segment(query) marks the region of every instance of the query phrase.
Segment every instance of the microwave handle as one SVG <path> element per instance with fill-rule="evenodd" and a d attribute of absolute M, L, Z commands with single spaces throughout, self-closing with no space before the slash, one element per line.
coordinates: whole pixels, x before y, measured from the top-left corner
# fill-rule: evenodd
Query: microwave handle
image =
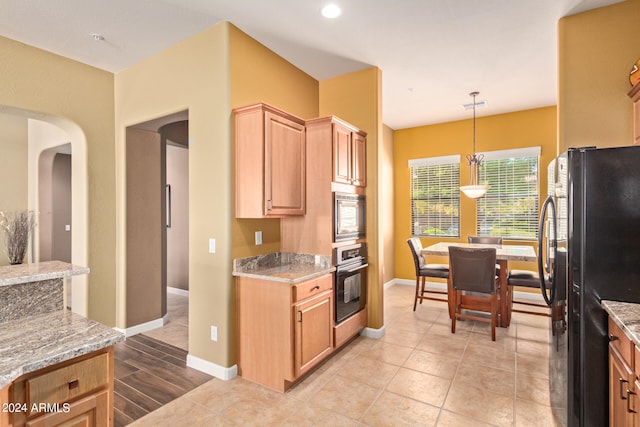
<path fill-rule="evenodd" d="M 349 272 L 349 273 L 357 271 L 362 269 L 368 267 L 368 263 L 362 265 L 346 271 Z"/>

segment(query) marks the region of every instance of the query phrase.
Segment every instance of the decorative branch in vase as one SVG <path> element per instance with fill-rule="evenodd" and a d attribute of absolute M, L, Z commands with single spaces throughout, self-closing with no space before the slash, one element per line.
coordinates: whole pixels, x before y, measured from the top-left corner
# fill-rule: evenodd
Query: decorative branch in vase
<path fill-rule="evenodd" d="M 0 211 L 0 227 L 4 230 L 5 238 L 5 249 L 10 264 L 21 264 L 25 257 L 27 250 L 31 233 L 35 225 L 35 220 L 34 213 L 26 210 L 19 210 L 21 211 L 9 212 Z"/>

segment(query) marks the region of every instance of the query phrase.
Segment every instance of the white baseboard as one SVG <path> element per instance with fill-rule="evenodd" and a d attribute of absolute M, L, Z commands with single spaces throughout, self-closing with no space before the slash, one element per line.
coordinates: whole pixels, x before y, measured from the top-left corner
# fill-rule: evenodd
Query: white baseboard
<path fill-rule="evenodd" d="M 544 300 L 540 292 L 532 292 L 514 291 L 514 300 L 525 300 L 542 303 Z M 389 286 L 398 285 L 410 286 L 415 287 L 415 280 L 401 279 L 396 278 L 384 284 L 386 290 Z M 425 285 L 427 289 L 431 289 L 441 291 L 446 291 L 447 287 L 446 283 L 431 282 L 427 281 Z"/>
<path fill-rule="evenodd" d="M 190 291 L 179 288 L 171 287 L 167 286 L 167 293 L 169 293 L 184 296 L 188 297 L 189 296 L 189 292 Z"/>
<path fill-rule="evenodd" d="M 187 366 L 208 374 L 225 381 L 230 380 L 237 377 L 237 364 L 230 367 L 224 367 L 189 354 L 188 353 L 186 362 Z"/>
<path fill-rule="evenodd" d="M 360 335 L 366 337 L 375 339 L 379 339 L 383 337 L 384 336 L 386 331 L 386 327 L 383 325 L 382 327 L 377 329 L 368 327 L 365 327 L 360 333 Z"/>
<path fill-rule="evenodd" d="M 161 328 L 165 323 L 165 317 L 157 319 L 144 323 L 123 329 L 124 328 L 113 328 L 120 332 L 124 333 L 126 337 L 128 337 L 149 331 L 154 329 Z"/>

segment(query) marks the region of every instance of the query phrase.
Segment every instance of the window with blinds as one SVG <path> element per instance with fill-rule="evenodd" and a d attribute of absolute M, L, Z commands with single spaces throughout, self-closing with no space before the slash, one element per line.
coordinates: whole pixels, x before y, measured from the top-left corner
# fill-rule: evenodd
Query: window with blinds
<path fill-rule="evenodd" d="M 537 239 L 538 227 L 539 201 L 538 164 L 540 152 L 540 146 L 530 148 L 485 152 L 483 161 L 480 168 L 480 177 L 479 182 L 489 184 L 490 188 L 485 196 L 477 200 L 477 234 L 481 236 L 500 236 L 511 239 Z"/>
<path fill-rule="evenodd" d="M 415 159 L 409 161 L 411 177 L 411 212 L 412 236 L 420 236 L 459 237 L 460 229 L 459 213 L 460 203 L 460 155 L 433 158 Z"/>

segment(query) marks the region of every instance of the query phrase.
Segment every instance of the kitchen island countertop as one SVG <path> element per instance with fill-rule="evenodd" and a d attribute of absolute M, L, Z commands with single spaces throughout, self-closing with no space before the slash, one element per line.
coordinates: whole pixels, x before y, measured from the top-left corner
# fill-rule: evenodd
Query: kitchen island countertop
<path fill-rule="evenodd" d="M 67 310 L 59 310 L 53 312 L 25 317 L 0 324 L 0 389 L 8 385 L 22 375 L 56 363 L 68 360 L 112 345 L 124 340 L 124 334 L 97 322 L 88 319 Z"/>
<path fill-rule="evenodd" d="M 636 345 L 640 347 L 640 304 L 636 303 L 623 302 L 604 300 L 600 303 L 613 321 Z"/>

